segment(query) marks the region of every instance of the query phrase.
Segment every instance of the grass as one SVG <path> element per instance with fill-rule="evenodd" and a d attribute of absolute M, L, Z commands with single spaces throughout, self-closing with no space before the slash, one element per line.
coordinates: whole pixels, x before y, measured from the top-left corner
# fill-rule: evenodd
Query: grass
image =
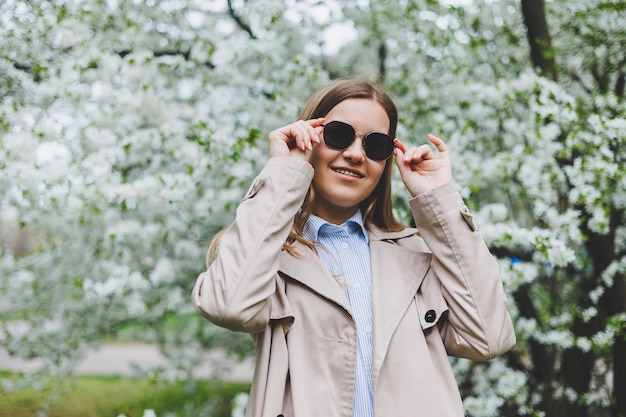
<path fill-rule="evenodd" d="M 171 416 L 183 417 L 201 415 L 208 417 L 230 417 L 232 400 L 237 393 L 249 391 L 249 384 L 217 383 L 207 381 L 179 382 L 162 385 L 151 379 L 135 379 L 116 377 L 80 376 L 64 382 L 47 382 L 45 390 L 26 389 L 13 393 L 3 392 L 0 387 L 0 416 L 23 417 L 34 417 L 45 407 L 47 399 L 58 392 L 58 399 L 50 404 L 45 415 L 49 417 L 116 417 L 123 414 L 129 417 L 142 417 L 144 409 L 153 409 L 158 417 Z M 0 378 L 11 378 L 16 376 L 6 372 L 0 372 Z"/>

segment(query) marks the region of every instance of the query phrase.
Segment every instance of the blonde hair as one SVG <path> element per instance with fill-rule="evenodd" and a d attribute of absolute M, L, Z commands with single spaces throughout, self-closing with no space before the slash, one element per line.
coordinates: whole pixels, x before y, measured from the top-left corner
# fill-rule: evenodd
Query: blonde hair
<path fill-rule="evenodd" d="M 219 246 L 219 242 L 222 236 L 228 228 L 224 228 L 217 232 L 211 241 L 206 256 L 205 261 L 207 269 L 211 263 L 216 259 L 218 252 Z"/>

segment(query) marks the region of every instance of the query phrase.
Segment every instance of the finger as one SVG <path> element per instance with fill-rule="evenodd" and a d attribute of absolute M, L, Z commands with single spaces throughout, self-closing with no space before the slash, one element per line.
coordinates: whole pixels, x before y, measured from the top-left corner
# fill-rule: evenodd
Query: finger
<path fill-rule="evenodd" d="M 316 143 L 319 144 L 321 143 L 321 139 L 320 137 L 323 131 L 323 127 L 322 126 L 318 126 L 314 128 L 315 134 L 314 138 Z"/>
<path fill-rule="evenodd" d="M 404 163 L 405 145 L 400 142 L 401 146 L 396 146 L 393 151 L 395 158 L 395 162 L 398 169 L 402 178 L 406 178 L 411 172 L 410 164 L 405 162 Z"/>
<path fill-rule="evenodd" d="M 430 159 L 435 159 L 436 157 L 432 149 L 429 145 L 422 145 L 416 148 L 412 148 L 404 154 L 404 161 L 412 164 L 417 163 L 423 160 Z"/>
<path fill-rule="evenodd" d="M 306 131 L 307 133 L 306 146 L 308 150 L 312 150 L 312 145 L 321 143 L 320 135 L 323 129 L 322 125 L 325 120 L 324 118 L 319 118 L 311 121 L 307 121 L 305 125 Z"/>
<path fill-rule="evenodd" d="M 321 131 L 322 133 L 323 128 L 322 126 L 325 120 L 325 118 L 321 117 L 322 118 L 311 119 L 306 121 L 306 122 L 310 127 L 311 137 L 311 141 L 314 143 L 321 143 L 320 137 Z"/>
<path fill-rule="evenodd" d="M 315 134 L 311 126 L 301 121 L 295 123 L 292 127 L 292 133 L 296 142 L 296 147 L 301 150 L 304 151 L 312 149 L 311 139 Z"/>
<path fill-rule="evenodd" d="M 397 138 L 394 139 L 394 144 L 396 148 L 400 149 L 403 153 L 406 152 L 406 146 L 402 141 Z"/>
<path fill-rule="evenodd" d="M 432 135 L 433 134 L 428 134 L 428 138 L 429 140 L 437 149 L 439 151 L 440 157 L 447 157 L 448 155 L 448 148 L 444 141 L 436 136 Z"/>
<path fill-rule="evenodd" d="M 320 117 L 322 118 L 310 119 L 305 122 L 307 123 L 313 127 L 321 126 L 324 123 L 325 119 L 324 117 Z"/>
<path fill-rule="evenodd" d="M 304 127 L 305 127 L 307 139 L 306 140 L 307 149 L 312 150 L 312 144 L 315 143 L 319 144 L 320 143 L 320 139 L 318 131 L 319 131 L 320 133 L 323 128 L 319 126 L 315 126 L 315 127 L 312 125 L 307 123 Z"/>

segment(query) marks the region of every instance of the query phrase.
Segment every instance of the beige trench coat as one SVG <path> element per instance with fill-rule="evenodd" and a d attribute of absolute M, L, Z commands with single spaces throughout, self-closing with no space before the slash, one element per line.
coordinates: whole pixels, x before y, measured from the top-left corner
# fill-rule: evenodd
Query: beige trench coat
<path fill-rule="evenodd" d="M 357 352 L 357 329 L 343 291 L 315 254 L 303 245 L 297 247 L 300 258 L 281 250 L 313 176 L 313 169 L 306 161 L 271 157 L 238 208 L 234 223 L 222 237 L 217 258 L 198 278 L 192 294 L 194 306 L 207 319 L 219 326 L 252 334 L 257 350 L 257 361 L 247 413 L 247 417 L 352 417 L 353 389 Z M 490 359 L 510 349 L 516 342 L 497 265 L 475 227 L 471 215 L 452 185 L 446 185 L 412 199 L 410 205 L 419 231 L 408 228 L 401 232 L 389 233 L 368 225 L 373 279 L 373 390 L 375 417 L 460 417 L 464 415 L 462 402 L 447 355 L 480 360 Z"/>

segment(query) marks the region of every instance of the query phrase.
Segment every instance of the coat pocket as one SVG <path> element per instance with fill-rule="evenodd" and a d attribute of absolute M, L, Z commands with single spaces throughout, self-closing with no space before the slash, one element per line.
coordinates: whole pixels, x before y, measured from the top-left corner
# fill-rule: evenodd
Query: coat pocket
<path fill-rule="evenodd" d="M 445 314 L 448 310 L 448 306 L 446 301 L 442 294 L 440 280 L 430 272 L 425 278 L 416 294 L 415 298 L 419 319 L 423 330 L 429 329 L 439 323 L 439 321 Z"/>

